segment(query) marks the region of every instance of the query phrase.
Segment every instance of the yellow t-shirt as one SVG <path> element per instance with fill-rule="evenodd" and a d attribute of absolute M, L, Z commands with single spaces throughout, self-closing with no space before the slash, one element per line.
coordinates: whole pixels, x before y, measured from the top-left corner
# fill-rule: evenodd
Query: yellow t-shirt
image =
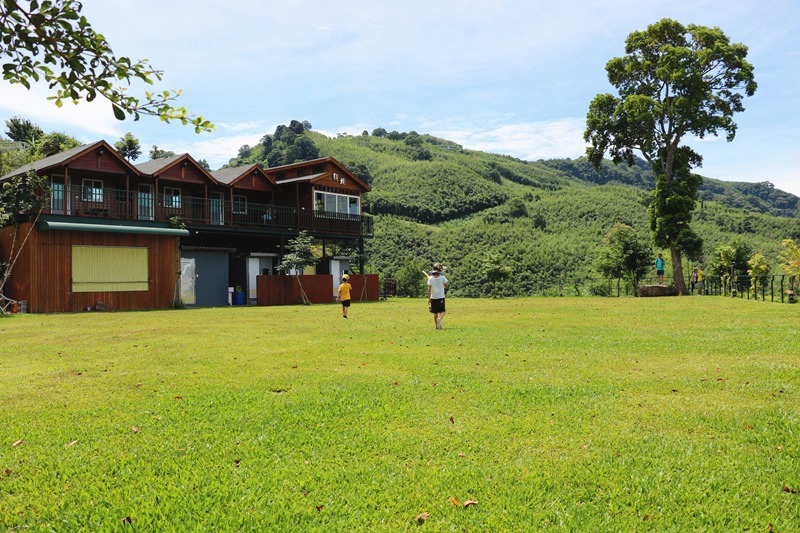
<path fill-rule="evenodd" d="M 338 293 L 340 301 L 350 300 L 351 298 L 350 294 L 352 287 L 348 282 L 342 282 L 338 288 Z"/>

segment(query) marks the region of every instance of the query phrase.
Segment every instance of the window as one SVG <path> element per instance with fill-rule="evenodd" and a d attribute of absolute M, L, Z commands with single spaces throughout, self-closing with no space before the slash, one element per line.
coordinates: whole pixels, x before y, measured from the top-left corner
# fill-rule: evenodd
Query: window
<path fill-rule="evenodd" d="M 165 187 L 163 190 L 163 206 L 166 208 L 172 208 L 179 209 L 181 206 L 181 191 L 179 188 Z"/>
<path fill-rule="evenodd" d="M 315 210 L 319 212 L 358 215 L 360 214 L 359 203 L 359 197 L 355 196 L 344 195 L 317 191 L 315 194 Z"/>
<path fill-rule="evenodd" d="M 88 179 L 82 179 L 82 193 L 81 197 L 83 201 L 90 202 L 103 202 L 103 181 Z"/>
<path fill-rule="evenodd" d="M 233 200 L 232 209 L 234 214 L 247 214 L 247 197 L 242 195 L 233 195 Z"/>
<path fill-rule="evenodd" d="M 72 246 L 72 291 L 76 293 L 93 292 L 116 292 L 145 291 L 149 290 L 148 267 L 148 248 L 142 247 L 76 246 Z"/>

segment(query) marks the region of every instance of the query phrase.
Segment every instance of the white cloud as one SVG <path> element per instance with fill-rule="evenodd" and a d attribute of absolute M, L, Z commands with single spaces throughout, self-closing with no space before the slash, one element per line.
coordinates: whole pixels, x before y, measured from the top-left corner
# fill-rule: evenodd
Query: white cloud
<path fill-rule="evenodd" d="M 19 116 L 32 121 L 47 131 L 62 131 L 83 141 L 91 141 L 101 137 L 118 137 L 122 135 L 123 130 L 120 126 L 120 122 L 115 119 L 108 101 L 101 99 L 91 102 L 82 101 L 77 105 L 66 101 L 60 109 L 51 101 L 46 98 L 51 95 L 43 85 L 32 85 L 30 91 L 19 85 L 10 85 L 3 81 L 0 85 L 0 113 L 8 118 Z"/>
<path fill-rule="evenodd" d="M 584 154 L 586 145 L 583 139 L 585 123 L 582 119 L 567 119 L 501 125 L 487 129 L 477 125 L 473 125 L 459 129 L 432 130 L 431 134 L 459 143 L 466 148 L 509 155 L 525 160 L 533 160 L 555 158 L 578 157 Z"/>
<path fill-rule="evenodd" d="M 232 158 L 236 157 L 240 148 L 244 145 L 255 146 L 263 136 L 263 132 L 259 134 L 247 134 L 227 136 L 223 136 L 212 139 L 204 139 L 193 142 L 185 143 L 166 143 L 162 146 L 158 143 L 154 143 L 164 149 L 168 149 L 177 153 L 188 153 L 197 160 L 205 159 L 209 164 L 212 169 L 216 169 L 227 163 Z"/>

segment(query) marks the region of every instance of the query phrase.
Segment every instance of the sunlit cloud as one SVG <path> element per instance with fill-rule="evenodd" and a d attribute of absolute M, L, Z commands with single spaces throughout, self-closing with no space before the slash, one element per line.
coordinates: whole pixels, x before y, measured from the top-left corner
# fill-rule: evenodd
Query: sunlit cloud
<path fill-rule="evenodd" d="M 430 131 L 431 134 L 459 143 L 466 148 L 509 155 L 525 160 L 533 160 L 555 158 L 578 157 L 584 154 L 586 145 L 583 140 L 584 122 L 578 119 L 563 119 L 559 120 L 510 124 L 484 129 L 475 124 L 467 129 Z"/>
<path fill-rule="evenodd" d="M 52 94 L 42 85 L 32 85 L 30 91 L 19 85 L 10 85 L 4 82 L 0 86 L 0 115 L 9 118 L 17 116 L 30 120 L 47 131 L 61 131 L 77 138 L 82 141 L 92 141 L 99 137 L 120 137 L 124 132 L 124 123 L 115 119 L 108 101 L 101 99 L 91 102 L 82 101 L 76 106 L 71 101 L 65 102 L 60 109 L 51 101 L 46 98 Z"/>

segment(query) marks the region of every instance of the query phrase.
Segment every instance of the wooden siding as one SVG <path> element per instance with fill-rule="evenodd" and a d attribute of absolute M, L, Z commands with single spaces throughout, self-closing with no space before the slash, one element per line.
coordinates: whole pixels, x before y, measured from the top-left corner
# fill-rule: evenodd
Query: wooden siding
<path fill-rule="evenodd" d="M 235 181 L 231 185 L 236 195 L 238 190 L 248 190 L 264 192 L 273 192 L 275 189 L 275 185 L 263 172 L 257 171 L 252 171 L 247 175 Z"/>
<path fill-rule="evenodd" d="M 257 304 L 263 306 L 299 304 L 303 303 L 299 285 L 296 276 L 279 276 L 261 275 L 256 277 L 257 285 Z M 311 304 L 324 303 L 330 303 L 335 300 L 331 290 L 333 279 L 332 275 L 301 275 L 302 288 Z"/>
<path fill-rule="evenodd" d="M 264 306 L 302 304 L 302 299 L 296 276 L 257 276 L 257 305 Z M 301 278 L 303 289 L 311 303 L 331 303 L 335 301 L 335 296 L 332 291 L 333 275 L 303 275 Z M 370 274 L 368 275 L 351 275 L 349 280 L 352 286 L 351 297 L 352 301 L 379 301 L 378 274 Z"/>
<path fill-rule="evenodd" d="M 351 176 L 340 170 L 334 170 L 329 173 L 319 177 L 311 182 L 318 187 L 326 187 L 352 195 L 359 196 L 365 190 L 361 185 L 351 178 Z M 334 173 L 339 177 L 334 179 Z M 344 183 L 341 182 L 343 178 Z"/>
<path fill-rule="evenodd" d="M 379 297 L 379 282 L 377 274 L 360 275 L 356 274 L 350 274 L 348 280 L 352 287 L 351 296 L 351 301 L 378 301 Z"/>
<path fill-rule="evenodd" d="M 205 173 L 199 168 L 192 164 L 187 160 L 174 165 L 163 172 L 159 173 L 156 177 L 160 180 L 176 182 L 199 184 L 207 184 L 211 185 L 213 183 Z M 185 166 L 183 162 L 187 163 Z M 170 186 L 165 184 L 164 186 Z"/>
<path fill-rule="evenodd" d="M 69 163 L 68 167 L 71 173 L 74 170 L 81 170 L 106 173 L 115 174 L 133 174 L 133 172 L 127 167 L 123 161 L 116 156 L 110 153 L 108 149 L 99 145 L 98 147 L 80 156 Z M 100 156 L 100 150 L 104 153 Z"/>
<path fill-rule="evenodd" d="M 30 257 L 31 241 L 36 239 L 35 231 L 28 240 L 14 267 L 11 277 L 4 288 L 4 292 L 6 296 L 16 300 L 27 300 L 30 289 L 29 281 L 27 276 L 20 275 L 20 272 L 28 272 L 30 261 Z M 0 228 L 0 258 L 5 261 L 11 259 L 11 243 L 14 231 L 13 227 Z M 15 245 L 15 249 L 19 249 L 20 243 L 27 232 L 31 224 L 23 224 L 20 229 L 17 241 Z"/>
<path fill-rule="evenodd" d="M 34 230 L 19 261 L 14 269 L 8 295 L 16 300 L 27 300 L 29 312 L 71 312 L 89 309 L 130 310 L 168 308 L 173 304 L 180 263 L 179 238 L 170 236 L 132 234 Z M 97 292 L 73 293 L 71 286 L 72 245 L 147 247 L 148 251 L 148 264 L 149 290 L 133 292 Z M 7 246 L 9 231 L 4 231 L 3 240 Z"/>

